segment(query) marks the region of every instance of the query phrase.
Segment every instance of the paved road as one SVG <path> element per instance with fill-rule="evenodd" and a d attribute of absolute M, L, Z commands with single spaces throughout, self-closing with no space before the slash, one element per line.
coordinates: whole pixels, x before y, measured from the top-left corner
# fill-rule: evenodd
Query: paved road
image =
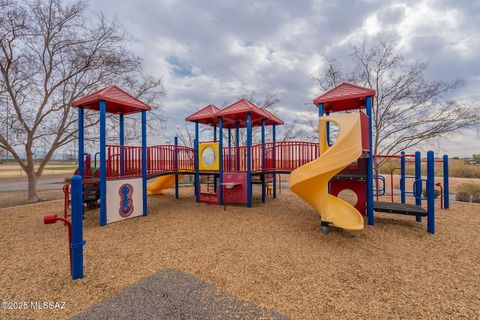
<path fill-rule="evenodd" d="M 37 184 L 37 190 L 47 190 L 52 189 L 61 190 L 64 183 L 64 176 L 54 175 L 56 176 L 45 176 L 41 177 Z M 28 182 L 26 177 L 22 177 L 14 180 L 7 179 L 4 181 L 0 180 L 0 192 L 19 191 L 27 191 Z"/>

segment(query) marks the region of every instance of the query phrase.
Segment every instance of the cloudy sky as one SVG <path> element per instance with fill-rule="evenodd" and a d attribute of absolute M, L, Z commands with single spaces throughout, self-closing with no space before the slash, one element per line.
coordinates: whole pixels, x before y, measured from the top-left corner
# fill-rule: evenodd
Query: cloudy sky
<path fill-rule="evenodd" d="M 89 3 L 91 11 L 101 11 L 110 19 L 117 19 L 133 37 L 132 48 L 145 61 L 145 71 L 163 77 L 167 94 L 163 101 L 164 112 L 168 121 L 165 135 L 155 139 L 164 143 L 168 135 L 173 136 L 175 129 L 184 125 L 185 116 L 210 103 L 222 106 L 237 99 L 244 92 L 255 91 L 260 98 L 268 94 L 275 94 L 280 98 L 278 115 L 287 122 L 300 113 L 314 115 L 316 111 L 310 100 L 321 93 L 311 79 L 322 66 L 324 55 L 335 57 L 348 64 L 348 54 L 352 43 L 396 34 L 399 40 L 399 51 L 409 60 L 429 60 L 430 64 L 426 77 L 431 80 L 444 80 L 465 79 L 465 86 L 455 93 L 455 97 L 465 102 L 480 101 L 480 1 L 441 0 L 437 1 L 345 1 L 305 1 L 228 1 L 170 1 L 158 0 L 126 1 L 96 0 Z M 480 145 L 474 133 L 462 132 L 442 140 L 436 152 L 448 152 L 452 155 L 468 156 L 475 152 L 480 153 Z"/>

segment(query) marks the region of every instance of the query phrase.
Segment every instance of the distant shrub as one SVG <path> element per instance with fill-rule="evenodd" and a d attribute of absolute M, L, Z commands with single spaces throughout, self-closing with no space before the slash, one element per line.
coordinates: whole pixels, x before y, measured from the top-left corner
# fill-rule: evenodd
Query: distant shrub
<path fill-rule="evenodd" d="M 469 193 L 463 192 L 457 192 L 456 195 L 456 200 L 462 202 L 470 202 L 471 195 Z"/>
<path fill-rule="evenodd" d="M 473 196 L 472 194 L 472 198 L 471 201 L 475 203 L 480 203 L 480 194 L 474 194 Z"/>
<path fill-rule="evenodd" d="M 459 185 L 457 189 L 456 199 L 459 201 L 470 202 L 470 201 L 478 203 L 480 203 L 480 184 L 470 183 L 464 183 L 460 185 Z"/>

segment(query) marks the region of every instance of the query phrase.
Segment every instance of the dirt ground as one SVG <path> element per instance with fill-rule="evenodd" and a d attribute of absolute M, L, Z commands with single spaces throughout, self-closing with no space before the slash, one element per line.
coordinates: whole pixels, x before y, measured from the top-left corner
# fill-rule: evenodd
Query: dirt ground
<path fill-rule="evenodd" d="M 437 210 L 437 233 L 433 236 L 426 232 L 425 221 L 417 224 L 412 217 L 377 214 L 376 225 L 357 232 L 334 230 L 327 235 L 321 234 L 319 214 L 289 191 L 283 189 L 280 197 L 265 204 L 256 202 L 253 209 L 231 206 L 225 212 L 222 207 L 194 203 L 192 188 L 181 188 L 181 199 L 176 200 L 170 195 L 149 196 L 149 216 L 118 222 L 103 228 L 98 227 L 98 211 L 87 211 L 85 222 L 85 278 L 80 281 L 70 281 L 65 228 L 61 225 L 43 225 L 42 216 L 49 212 L 62 212 L 62 201 L 57 201 L 0 210 L 0 244 L 1 248 L 0 271 L 0 296 L 3 301 L 65 301 L 65 310 L 34 310 L 0 311 L 0 319 L 28 318 L 47 319 L 70 317 L 141 279 L 165 268 L 175 268 L 198 277 L 236 297 L 296 319 L 352 319 L 357 318 L 380 319 L 451 319 L 455 318 L 478 319 L 480 315 L 480 238 L 477 233 L 480 222 L 480 205 L 453 202 L 450 211 Z"/>

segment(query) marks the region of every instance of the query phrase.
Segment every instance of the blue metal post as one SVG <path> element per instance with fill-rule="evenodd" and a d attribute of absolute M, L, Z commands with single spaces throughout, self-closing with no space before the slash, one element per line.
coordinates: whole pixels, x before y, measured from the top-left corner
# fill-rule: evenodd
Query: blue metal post
<path fill-rule="evenodd" d="M 106 194 L 106 103 L 103 99 L 100 102 L 100 226 L 105 226 L 107 223 L 107 208 L 106 203 L 107 199 Z"/>
<path fill-rule="evenodd" d="M 119 141 L 121 147 L 120 148 L 120 164 L 121 174 L 123 177 L 125 172 L 124 155 L 124 147 L 123 149 L 124 143 L 124 137 L 125 139 L 124 132 L 124 115 L 122 114 L 120 114 L 119 119 L 119 126 L 120 131 L 119 136 L 120 134 Z"/>
<path fill-rule="evenodd" d="M 401 152 L 400 165 L 400 187 L 401 199 L 401 203 L 404 204 L 406 203 L 406 180 L 405 182 L 406 176 L 406 169 L 405 152 L 403 151 Z"/>
<path fill-rule="evenodd" d="M 221 116 L 219 119 L 219 184 L 220 182 L 219 203 L 221 205 L 223 205 L 223 200 L 224 202 L 223 195 L 222 185 L 223 183 L 223 120 Z"/>
<path fill-rule="evenodd" d="M 177 135 L 174 139 L 174 144 L 175 148 L 174 153 L 174 167 L 176 172 L 175 177 L 175 198 L 178 199 L 179 197 L 179 183 L 178 168 L 179 170 L 178 161 L 178 139 Z"/>
<path fill-rule="evenodd" d="M 369 148 L 367 166 L 367 216 L 368 224 L 372 226 L 374 225 L 374 211 L 373 206 L 374 202 L 373 195 L 373 126 L 372 122 L 373 115 L 372 96 L 368 96 L 366 99 L 366 113 L 368 117 L 369 121 Z"/>
<path fill-rule="evenodd" d="M 330 141 L 330 122 L 327 122 L 326 125 L 326 133 L 327 145 L 330 146 L 331 146 Z M 331 114 L 328 112 L 326 112 L 325 115 L 328 116 Z"/>
<path fill-rule="evenodd" d="M 261 133 L 262 153 L 262 163 L 261 161 L 262 167 L 262 203 L 266 203 L 266 177 L 265 173 L 266 159 L 265 138 L 265 119 L 262 119 L 261 126 Z"/>
<path fill-rule="evenodd" d="M 273 155 L 272 153 L 273 163 L 274 174 L 273 177 L 273 198 L 276 198 L 277 187 L 277 183 L 276 164 L 276 126 L 277 125 L 273 124 L 272 129 L 273 152 Z"/>
<path fill-rule="evenodd" d="M 72 267 L 72 280 L 83 278 L 84 274 L 83 269 L 83 247 L 86 243 L 83 237 L 83 190 L 82 177 L 77 175 L 71 178 L 71 241 L 70 245 L 71 247 L 72 259 L 71 263 Z"/>
<path fill-rule="evenodd" d="M 320 117 L 324 115 L 324 105 L 325 104 L 321 103 L 318 105 L 319 117 Z"/>
<path fill-rule="evenodd" d="M 235 143 L 236 147 L 236 170 L 239 171 L 240 169 L 240 154 L 239 150 L 240 142 L 240 134 L 239 123 L 238 121 L 234 124 L 236 124 L 236 139 Z"/>
<path fill-rule="evenodd" d="M 78 173 L 82 178 L 84 175 L 84 159 L 83 161 L 84 153 L 84 111 L 83 107 L 79 107 L 81 108 L 78 108 L 78 159 L 77 157 L 78 165 Z"/>
<path fill-rule="evenodd" d="M 416 205 L 421 206 L 422 202 L 422 185 L 421 164 L 421 155 L 419 151 L 416 151 L 415 154 L 415 184 L 414 182 L 415 187 L 413 191 L 414 191 L 415 197 L 415 201 Z M 422 218 L 419 214 L 416 217 L 416 221 L 421 222 Z"/>
<path fill-rule="evenodd" d="M 147 216 L 147 119 L 146 112 L 144 109 L 141 113 L 142 121 L 142 175 L 143 197 L 143 216 Z"/>
<path fill-rule="evenodd" d="M 246 158 L 247 164 L 247 206 L 249 209 L 252 205 L 252 195 L 251 174 L 251 152 L 252 136 L 251 115 L 249 111 L 247 114 L 247 147 L 246 151 L 247 155 L 246 154 L 247 160 Z"/>
<path fill-rule="evenodd" d="M 195 183 L 196 197 L 196 201 L 199 202 L 200 198 L 200 185 L 199 164 L 199 124 L 197 120 L 195 123 Z"/>
<path fill-rule="evenodd" d="M 432 234 L 436 233 L 435 232 L 435 209 L 434 186 L 434 151 L 428 151 L 427 154 L 427 231 Z"/>
<path fill-rule="evenodd" d="M 443 156 L 443 189 L 444 195 L 443 193 L 444 200 L 443 198 L 444 207 L 445 209 L 449 209 L 449 162 L 448 155 L 446 154 L 444 155 Z"/>
<path fill-rule="evenodd" d="M 217 127 L 215 124 L 213 127 L 213 141 L 216 142 L 217 140 Z"/>

